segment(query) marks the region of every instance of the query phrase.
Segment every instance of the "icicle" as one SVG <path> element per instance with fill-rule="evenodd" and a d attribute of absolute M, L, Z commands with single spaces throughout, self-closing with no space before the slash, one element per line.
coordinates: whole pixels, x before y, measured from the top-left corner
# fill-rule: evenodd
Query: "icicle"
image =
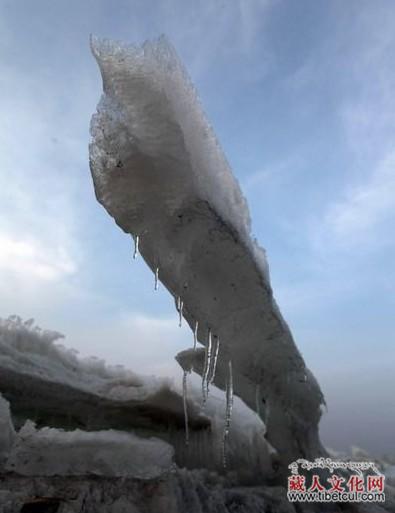
<path fill-rule="evenodd" d="M 208 364 L 208 349 L 206 345 L 205 347 L 204 364 L 202 376 L 202 398 L 203 406 L 205 403 L 207 398 L 206 395 L 206 384 L 205 377 L 207 372 Z"/>
<path fill-rule="evenodd" d="M 195 320 L 195 323 L 193 335 L 193 349 L 194 353 L 196 352 L 197 338 L 198 326 L 198 322 L 199 321 Z M 194 359 L 193 357 L 189 373 L 191 373 L 194 369 Z"/>
<path fill-rule="evenodd" d="M 187 399 L 187 371 L 184 371 L 183 376 L 183 407 L 184 411 L 185 431 L 185 444 L 188 445 L 189 443 L 189 429 L 188 420 Z"/>
<path fill-rule="evenodd" d="M 226 452 L 226 448 L 227 440 L 229 435 L 233 405 L 233 385 L 232 364 L 229 360 L 228 367 L 228 373 L 226 387 L 226 405 L 225 420 L 223 436 L 223 447 L 222 445 L 223 453 L 223 465 L 225 469 L 227 465 Z"/>
<path fill-rule="evenodd" d="M 208 334 L 208 342 L 206 347 L 204 371 L 202 377 L 203 400 L 203 403 L 205 403 L 207 399 L 209 391 L 209 378 L 211 366 L 212 344 L 212 336 L 211 329 L 209 329 Z"/>
<path fill-rule="evenodd" d="M 154 290 L 158 290 L 159 273 L 159 267 L 156 267 L 155 272 L 155 279 Z"/>
<path fill-rule="evenodd" d="M 210 384 L 214 381 L 215 377 L 217 362 L 218 358 L 220 341 L 219 342 L 219 337 L 216 337 L 216 341 L 214 357 L 211 371 L 209 381 Z"/>
<path fill-rule="evenodd" d="M 133 257 L 135 260 L 139 252 L 139 235 L 136 235 L 134 238 L 134 250 Z"/>
<path fill-rule="evenodd" d="M 255 394 L 256 412 L 258 416 L 260 416 L 261 410 L 260 406 L 261 404 L 261 399 L 260 394 L 261 396 L 260 389 L 260 385 L 256 383 Z"/>
<path fill-rule="evenodd" d="M 198 322 L 196 319 L 195 323 L 194 332 L 194 341 L 193 350 L 196 351 L 197 340 L 198 326 Z"/>
<path fill-rule="evenodd" d="M 209 329 L 208 334 L 208 340 L 207 344 L 205 348 L 205 356 L 204 367 L 202 375 L 202 388 L 203 406 L 207 399 L 209 390 L 208 383 L 210 369 L 211 367 L 211 362 L 212 342 L 212 338 L 211 329 Z"/>
<path fill-rule="evenodd" d="M 178 296 L 177 301 L 177 309 L 179 313 L 179 327 L 183 326 L 182 325 L 183 311 L 183 301 L 182 301 L 180 296 Z"/>
<path fill-rule="evenodd" d="M 208 366 L 206 380 L 207 395 L 208 395 L 209 389 L 209 375 L 212 363 L 212 334 L 211 329 L 209 329 L 208 338 L 208 354 L 207 352 Z"/>

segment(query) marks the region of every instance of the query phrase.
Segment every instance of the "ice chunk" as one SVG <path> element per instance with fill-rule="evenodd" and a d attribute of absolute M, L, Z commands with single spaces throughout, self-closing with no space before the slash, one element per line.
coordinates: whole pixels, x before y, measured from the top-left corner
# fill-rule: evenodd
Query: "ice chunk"
<path fill-rule="evenodd" d="M 247 205 L 187 75 L 174 50 L 164 38 L 135 47 L 92 38 L 91 47 L 102 73 L 104 93 L 91 123 L 90 165 L 97 198 L 126 233 L 145 233 L 141 255 L 153 271 L 160 255 L 162 283 L 176 298 L 183 284 L 189 284 L 182 291 L 185 318 L 193 330 L 199 318 L 198 338 L 203 341 L 209 328 L 221 338 L 221 358 L 232 359 L 234 383 L 243 378 L 251 384 L 253 391 L 258 384 L 267 404 L 267 438 L 278 450 L 285 465 L 301 456 L 311 459 L 324 452 L 318 437 L 318 425 L 323 397 L 317 382 L 308 371 L 273 297 L 265 254 L 250 234 L 250 223 Z"/>
<path fill-rule="evenodd" d="M 96 432 L 85 432 L 80 430 L 66 431 L 50 428 L 45 428 L 37 430 L 32 422 L 27 422 L 19 433 L 6 465 L 6 469 L 25 476 L 82 475 L 91 474 L 103 476 L 117 476 L 147 479 L 158 477 L 172 468 L 174 451 L 170 445 L 160 440 L 153 438 L 140 438 L 130 433 L 111 430 Z"/>

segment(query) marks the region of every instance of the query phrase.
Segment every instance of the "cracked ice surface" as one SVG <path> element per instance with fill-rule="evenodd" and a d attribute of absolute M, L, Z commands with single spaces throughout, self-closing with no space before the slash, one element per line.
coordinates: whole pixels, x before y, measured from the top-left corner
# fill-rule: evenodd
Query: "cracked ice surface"
<path fill-rule="evenodd" d="M 91 123 L 90 163 L 97 199 L 125 232 L 139 238 L 139 252 L 154 273 L 159 268 L 161 281 L 175 298 L 182 297 L 183 315 L 193 330 L 198 322 L 197 339 L 206 346 L 209 332 L 221 339 L 220 362 L 232 361 L 235 390 L 246 388 L 236 386 L 239 379 L 251 385 L 253 391 L 258 386 L 266 405 L 267 438 L 278 451 L 285 463 L 300 456 L 313 457 L 323 452 L 317 433 L 323 397 L 315 378 L 307 369 L 273 297 L 265 253 L 250 236 L 250 223 L 247 205 L 212 129 L 205 116 L 194 89 L 175 52 L 164 38 L 146 43 L 140 48 L 92 38 L 91 47 L 102 73 L 104 93 Z"/>

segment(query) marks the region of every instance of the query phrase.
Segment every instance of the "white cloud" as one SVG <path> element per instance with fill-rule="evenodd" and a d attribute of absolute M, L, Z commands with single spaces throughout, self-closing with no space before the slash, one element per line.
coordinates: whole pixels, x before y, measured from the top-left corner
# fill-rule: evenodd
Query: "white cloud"
<path fill-rule="evenodd" d="M 326 214 L 324 221 L 324 230 L 332 235 L 335 243 L 344 246 L 368 243 L 373 239 L 376 228 L 387 220 L 395 215 L 395 152 L 384 158 L 364 183 L 350 187 L 343 199 L 331 205 Z"/>
<path fill-rule="evenodd" d="M 268 63 L 268 53 L 264 51 L 262 47 L 258 49 L 256 45 L 257 38 L 262 36 L 266 22 L 268 11 L 274 0 L 240 0 L 233 2 L 227 2 L 222 0 L 186 2 L 180 2 L 173 0 L 166 0 L 158 4 L 160 24 L 156 23 L 159 32 L 165 32 L 186 61 L 188 70 L 194 78 L 202 79 L 223 72 L 224 66 L 228 70 L 238 70 L 237 81 L 251 81 L 265 73 Z M 253 59 L 259 49 L 259 60 Z"/>
<path fill-rule="evenodd" d="M 378 9 L 360 9 L 356 15 L 350 30 L 345 31 L 345 19 L 338 13 L 339 26 L 325 46 L 326 51 L 337 51 L 334 70 L 331 59 L 315 59 L 309 72 L 309 76 L 320 75 L 322 68 L 329 67 L 330 73 L 339 77 L 335 85 L 335 113 L 344 145 L 339 154 L 339 169 L 334 171 L 335 177 L 340 175 L 340 168 L 345 170 L 340 191 L 330 195 L 320 214 L 314 213 L 310 232 L 313 248 L 319 254 L 329 254 L 332 258 L 337 251 L 364 252 L 369 254 L 371 250 L 380 250 L 392 242 L 389 236 L 395 218 L 395 152 L 394 148 L 395 126 L 393 113 L 395 106 L 394 92 L 395 76 L 392 60 L 395 44 L 393 27 L 394 11 L 382 6 Z"/>
<path fill-rule="evenodd" d="M 11 60 L 4 60 L 1 66 L 2 84 L 0 103 L 2 122 L 0 129 L 0 146 L 5 150 L 0 153 L 0 297 L 4 312 L 19 307 L 25 311 L 31 308 L 33 312 L 39 304 L 50 309 L 55 304 L 60 304 L 61 291 L 67 296 L 76 294 L 75 290 L 70 292 L 71 279 L 77 274 L 85 251 L 85 242 L 83 236 L 85 214 L 90 208 L 80 198 L 86 182 L 90 180 L 87 153 L 87 138 L 89 114 L 84 115 L 84 109 L 88 110 L 86 77 L 82 76 L 78 83 L 68 83 L 50 71 L 50 67 L 42 69 L 38 68 L 36 73 L 27 73 L 23 67 L 15 65 Z M 12 34 L 7 34 L 7 41 L 15 43 Z M 92 104 L 97 100 L 93 91 Z"/>
<path fill-rule="evenodd" d="M 32 278 L 47 281 L 57 280 L 76 271 L 76 265 L 63 247 L 45 247 L 37 241 L 31 240 L 14 238 L 0 232 L 0 271 L 7 272 L 17 273 L 21 278 L 28 279 Z"/>

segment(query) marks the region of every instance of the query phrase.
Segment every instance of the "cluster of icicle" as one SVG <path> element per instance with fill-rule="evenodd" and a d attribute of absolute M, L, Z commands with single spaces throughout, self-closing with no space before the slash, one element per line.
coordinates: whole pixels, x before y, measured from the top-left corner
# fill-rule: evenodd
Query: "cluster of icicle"
<path fill-rule="evenodd" d="M 219 352 L 220 342 L 219 336 L 213 334 L 209 328 L 207 345 L 205 347 L 205 354 L 204 367 L 202 377 L 202 402 L 204 406 L 208 398 L 210 385 L 214 382 Z M 230 360 L 228 366 L 228 373 L 226 387 L 226 397 L 225 418 L 222 448 L 223 466 L 226 467 L 226 445 L 230 430 L 231 420 L 233 405 L 233 386 L 232 365 Z M 184 370 L 182 380 L 183 402 L 185 429 L 185 444 L 189 445 L 189 431 L 188 420 L 187 397 L 187 377 L 188 371 Z M 179 328 L 182 324 L 184 303 L 180 295 L 178 296 L 176 306 L 178 314 L 178 318 Z M 136 259 L 139 252 L 139 235 L 133 236 L 134 244 L 133 258 Z M 197 343 L 198 323 L 196 319 L 193 334 L 193 350 L 196 350 Z M 159 267 L 156 267 L 154 279 L 154 289 L 158 291 L 159 275 Z M 190 374 L 193 369 L 188 370 Z"/>

